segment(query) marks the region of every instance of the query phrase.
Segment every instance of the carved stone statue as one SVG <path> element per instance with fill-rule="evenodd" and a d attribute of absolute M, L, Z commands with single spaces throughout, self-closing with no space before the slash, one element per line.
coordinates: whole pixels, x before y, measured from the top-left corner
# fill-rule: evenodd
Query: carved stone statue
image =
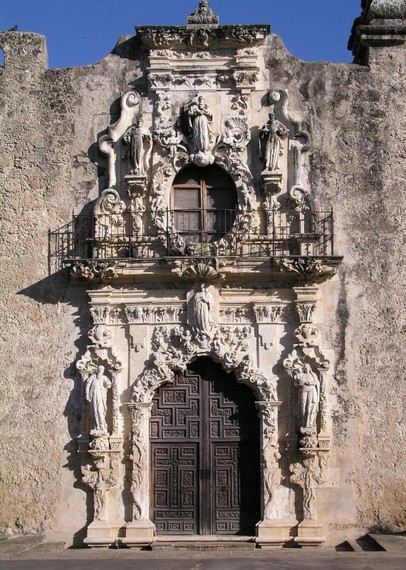
<path fill-rule="evenodd" d="M 86 400 L 89 404 L 89 409 L 93 427 L 93 432 L 100 433 L 107 433 L 107 424 L 106 420 L 107 406 L 107 392 L 111 387 L 111 381 L 104 374 L 105 367 L 100 365 L 97 369 L 97 372 L 89 376 L 86 381 L 85 392 L 85 396 Z"/>
<path fill-rule="evenodd" d="M 219 19 L 218 15 L 213 12 L 208 3 L 208 0 L 201 0 L 198 7 L 195 12 L 189 15 L 187 20 L 188 24 L 201 24 L 210 25 L 219 23 Z"/>
<path fill-rule="evenodd" d="M 127 130 L 123 136 L 123 143 L 129 147 L 129 155 L 131 170 L 131 174 L 144 174 L 144 166 L 143 162 L 144 156 L 144 141 L 149 139 L 149 135 L 145 133 L 140 124 L 139 118 L 135 124 L 131 125 Z"/>
<path fill-rule="evenodd" d="M 317 413 L 319 408 L 320 394 L 320 383 L 317 374 L 312 369 L 310 363 L 304 363 L 301 369 L 296 372 L 293 377 L 295 386 L 299 389 L 299 393 L 298 397 L 300 418 L 301 422 L 301 428 L 316 428 Z"/>
<path fill-rule="evenodd" d="M 260 131 L 260 155 L 262 159 L 264 167 L 264 170 L 271 171 L 276 171 L 279 167 L 279 158 L 282 153 L 282 139 L 285 138 L 288 133 L 287 129 L 280 122 L 276 120 L 274 115 L 270 112 L 269 119 Z"/>
<path fill-rule="evenodd" d="M 199 292 L 196 292 L 192 300 L 192 304 L 194 331 L 198 339 L 202 341 L 207 341 L 211 339 L 212 335 L 212 327 L 211 312 L 213 308 L 214 301 L 210 292 L 206 290 L 204 283 L 201 283 Z"/>
<path fill-rule="evenodd" d="M 212 163 L 215 160 L 211 153 L 211 133 L 210 124 L 213 118 L 202 95 L 194 98 L 186 107 L 186 118 L 187 120 L 186 129 L 191 145 L 191 157 L 194 162 L 202 167 Z"/>

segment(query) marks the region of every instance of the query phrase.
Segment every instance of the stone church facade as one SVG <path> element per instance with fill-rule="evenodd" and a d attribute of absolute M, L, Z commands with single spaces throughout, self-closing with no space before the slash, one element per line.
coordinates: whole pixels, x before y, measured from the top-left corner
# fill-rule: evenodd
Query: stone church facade
<path fill-rule="evenodd" d="M 364 0 L 350 38 L 354 64 L 308 63 L 294 58 L 266 25 L 223 26 L 206 1 L 201 1 L 182 27 L 138 27 L 135 36 L 121 38 L 111 54 L 95 65 L 74 69 L 47 69 L 45 38 L 32 33 L 0 32 L 6 65 L 0 69 L 2 220 L 2 344 L 1 489 L 0 526 L 19 532 L 46 532 L 76 545 L 143 547 L 170 540 L 254 540 L 259 547 L 316 546 L 359 535 L 369 529 L 398 530 L 405 526 L 404 388 L 404 213 L 403 178 L 405 151 L 404 89 L 406 7 L 403 1 Z"/>

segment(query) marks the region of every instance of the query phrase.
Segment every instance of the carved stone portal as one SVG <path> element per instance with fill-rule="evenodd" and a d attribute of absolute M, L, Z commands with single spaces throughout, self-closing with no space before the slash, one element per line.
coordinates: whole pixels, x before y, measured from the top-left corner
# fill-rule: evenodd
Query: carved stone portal
<path fill-rule="evenodd" d="M 260 73 L 261 49 L 269 29 L 262 26 L 218 26 L 218 18 L 203 0 L 182 28 L 141 27 L 138 38 L 145 49 L 144 93 L 131 89 L 120 96 L 121 116 L 99 139 L 99 148 L 106 162 L 105 186 L 95 205 L 83 239 L 80 224 L 75 225 L 71 275 L 93 284 L 90 312 L 94 322 L 88 333 L 89 346 L 76 364 L 82 380 L 82 432 L 78 440 L 83 484 L 93 491 L 94 507 L 86 541 L 91 547 L 118 543 L 141 548 L 155 542 L 155 521 L 150 520 L 150 422 L 152 401 L 160 388 L 171 383 L 201 358 L 209 359 L 253 391 L 260 419 L 261 515 L 256 528 L 258 546 L 280 546 L 293 538 L 301 545 L 322 543 L 324 535 L 317 517 L 317 493 L 325 479 L 331 431 L 328 410 L 329 377 L 333 355 L 324 349 L 318 284 L 332 278 L 341 259 L 333 256 L 332 215 L 314 212 L 309 179 L 311 137 L 305 125 L 297 119 L 304 111 L 291 112 L 287 90 L 268 88 L 270 78 Z M 225 202 L 224 183 L 217 187 L 213 181 L 217 172 L 227 173 L 233 206 Z M 180 207 L 174 206 L 178 190 Z"/>

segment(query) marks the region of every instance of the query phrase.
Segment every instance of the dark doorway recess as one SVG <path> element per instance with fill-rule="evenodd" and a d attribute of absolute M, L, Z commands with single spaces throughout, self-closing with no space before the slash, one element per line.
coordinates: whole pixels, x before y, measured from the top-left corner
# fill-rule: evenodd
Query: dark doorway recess
<path fill-rule="evenodd" d="M 246 386 L 237 383 L 233 374 L 225 373 L 220 366 L 207 357 L 202 357 L 193 363 L 185 374 L 177 373 L 174 383 L 160 388 L 154 398 L 150 428 L 151 448 L 151 492 L 152 518 L 159 534 L 232 535 L 236 534 L 255 535 L 255 524 L 260 520 L 260 479 L 259 424 L 253 392 Z"/>

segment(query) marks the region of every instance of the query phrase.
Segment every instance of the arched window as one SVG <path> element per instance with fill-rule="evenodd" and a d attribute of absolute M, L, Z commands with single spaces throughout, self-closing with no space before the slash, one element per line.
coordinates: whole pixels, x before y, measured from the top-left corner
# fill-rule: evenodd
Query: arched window
<path fill-rule="evenodd" d="M 175 229 L 188 241 L 196 243 L 208 243 L 217 241 L 229 232 L 234 222 L 237 205 L 237 193 L 235 185 L 232 179 L 223 169 L 216 165 L 202 168 L 194 165 L 189 165 L 178 173 L 173 183 L 171 205 Z"/>

